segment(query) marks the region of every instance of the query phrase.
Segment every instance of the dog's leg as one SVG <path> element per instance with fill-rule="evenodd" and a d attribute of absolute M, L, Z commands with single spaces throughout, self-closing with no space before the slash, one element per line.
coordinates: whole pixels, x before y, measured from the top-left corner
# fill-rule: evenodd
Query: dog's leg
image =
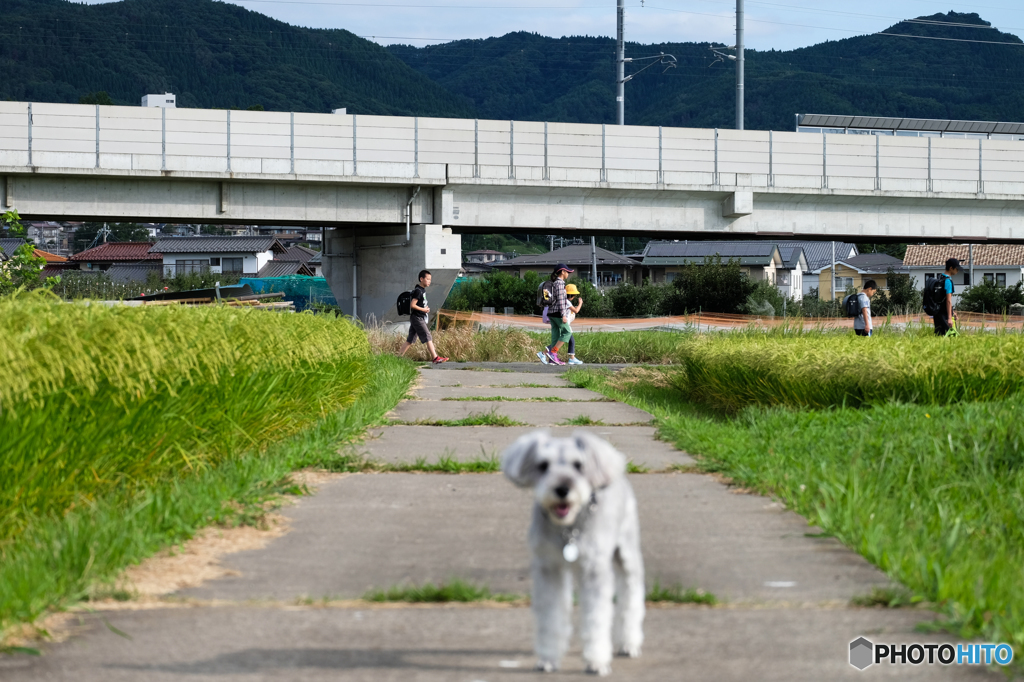
<path fill-rule="evenodd" d="M 618 654 L 634 658 L 640 656 L 643 639 L 643 631 L 642 627 L 645 614 L 645 586 L 643 560 L 638 542 L 621 544 L 616 554 L 618 560 L 615 565 L 621 572 L 619 592 L 617 593 L 621 638 L 618 643 Z"/>
<path fill-rule="evenodd" d="M 604 676 L 611 672 L 612 647 L 612 631 L 614 611 L 613 603 L 615 580 L 611 557 L 604 555 L 582 567 L 580 591 L 581 613 L 581 637 L 583 645 L 583 656 L 587 672 Z"/>
<path fill-rule="evenodd" d="M 613 639 L 613 649 L 621 655 L 625 648 L 624 644 L 625 616 L 626 611 L 625 604 L 627 591 L 626 576 L 618 549 L 614 556 L 613 565 L 615 580 L 615 593 Z"/>
<path fill-rule="evenodd" d="M 557 670 L 568 647 L 572 631 L 572 621 L 571 617 L 573 584 L 571 571 L 560 565 L 546 564 L 535 558 L 532 567 L 532 608 L 535 618 L 535 651 L 538 657 L 537 669 L 546 672 Z"/>

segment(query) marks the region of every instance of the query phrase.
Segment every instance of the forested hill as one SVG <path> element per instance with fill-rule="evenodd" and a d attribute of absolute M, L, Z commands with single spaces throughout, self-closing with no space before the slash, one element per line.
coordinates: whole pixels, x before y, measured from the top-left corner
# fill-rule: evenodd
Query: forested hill
<path fill-rule="evenodd" d="M 106 91 L 115 103 L 137 105 L 144 93 L 176 92 L 180 107 L 241 108 L 261 106 L 268 110 L 325 112 L 340 106 L 357 113 L 614 123 L 614 44 L 611 38 L 581 37 L 548 38 L 523 32 L 482 40 L 464 40 L 422 48 L 397 45 L 386 49 L 346 31 L 298 28 L 232 4 L 210 0 L 131 0 L 86 6 L 63 0 L 0 0 L 0 99 L 63 102 L 96 101 L 95 92 Z M 901 22 L 883 32 L 917 37 L 866 35 L 790 51 L 747 51 L 746 120 L 750 129 L 792 129 L 795 112 L 1021 121 L 1024 117 L 1024 43 L 1015 36 L 994 29 L 977 15 L 952 12 Z M 626 55 L 640 57 L 665 52 L 678 57 L 678 69 L 652 68 L 626 84 L 627 123 L 730 128 L 734 120 L 734 64 L 717 62 L 704 43 L 629 44 Z"/>
<path fill-rule="evenodd" d="M 332 108 L 347 107 L 350 112 L 399 115 L 470 116 L 473 108 L 381 48 L 345 30 L 316 30 L 294 27 L 235 5 L 211 0 L 126 0 L 109 4 L 83 5 L 61 0 L 1 0 L 0 5 L 0 99 L 78 103 L 82 97 L 104 90 L 118 104 L 139 105 L 142 94 L 176 92 L 181 107 L 224 108 L 262 106 L 267 110 L 329 112 Z"/>
<path fill-rule="evenodd" d="M 746 51 L 746 120 L 748 129 L 792 129 L 796 112 L 1020 121 L 1024 116 L 1024 52 L 1020 38 L 994 29 L 977 15 L 951 12 L 898 23 L 883 32 L 921 37 L 861 36 L 791 51 Z M 584 122 L 614 122 L 614 43 L 611 38 L 567 37 L 556 39 L 525 33 L 511 33 L 498 38 L 459 41 L 423 48 L 394 45 L 388 50 L 451 91 L 470 98 L 481 117 Z M 678 58 L 678 67 L 664 73 L 656 66 L 626 84 L 626 123 L 702 127 L 733 127 L 735 70 L 732 62 L 716 63 L 706 44 L 678 43 L 647 45 L 628 43 L 626 56 L 639 57 L 666 52 Z M 627 74 L 638 68 L 629 64 Z"/>

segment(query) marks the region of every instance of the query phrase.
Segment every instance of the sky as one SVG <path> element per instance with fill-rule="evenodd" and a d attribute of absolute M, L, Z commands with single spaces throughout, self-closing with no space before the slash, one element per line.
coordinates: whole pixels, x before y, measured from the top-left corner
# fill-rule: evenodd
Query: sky
<path fill-rule="evenodd" d="M 402 43 L 420 46 L 460 39 L 484 38 L 524 30 L 554 37 L 569 35 L 613 36 L 617 19 L 614 0 L 377 0 L 225 0 L 294 25 L 321 28 L 342 28 L 382 44 Z M 958 4 L 949 0 L 861 0 L 855 3 L 830 0 L 745 0 L 745 43 L 747 48 L 786 50 L 881 31 L 900 20 L 949 11 L 975 12 L 1001 30 L 1024 37 L 1024 3 L 1019 0 L 982 0 L 983 4 Z M 644 43 L 669 42 L 710 42 L 731 45 L 735 42 L 735 0 L 626 0 L 626 40 Z M 92 5 L 109 0 L 82 0 Z"/>

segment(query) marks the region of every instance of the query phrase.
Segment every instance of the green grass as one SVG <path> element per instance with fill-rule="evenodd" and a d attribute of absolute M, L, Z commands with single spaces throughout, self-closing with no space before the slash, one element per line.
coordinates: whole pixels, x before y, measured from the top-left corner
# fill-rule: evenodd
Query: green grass
<path fill-rule="evenodd" d="M 592 419 L 590 416 L 581 414 L 574 417 L 563 420 L 560 424 L 564 425 L 579 426 L 604 426 L 606 425 L 604 421 L 600 419 Z"/>
<path fill-rule="evenodd" d="M 875 587 L 869 594 L 853 597 L 850 602 L 851 606 L 870 607 L 900 608 L 922 602 L 921 597 L 916 597 L 903 587 L 897 586 Z"/>
<path fill-rule="evenodd" d="M 646 466 L 642 465 L 637 465 L 631 459 L 627 463 L 626 472 L 632 474 L 642 474 L 650 472 L 650 468 Z"/>
<path fill-rule="evenodd" d="M 470 460 L 459 460 L 452 456 L 447 454 L 438 458 L 436 463 L 428 463 L 425 458 L 419 458 L 411 464 L 386 464 L 381 466 L 380 471 L 401 472 L 447 473 L 451 474 L 466 473 L 492 473 L 501 471 L 500 460 L 495 456 L 484 458 L 478 458 Z"/>
<path fill-rule="evenodd" d="M 946 627 L 965 637 L 1012 643 L 1019 656 L 1024 646 L 1024 478 L 1024 405 L 1015 399 L 942 405 L 888 404 L 859 408 L 808 409 L 749 407 L 728 418 L 690 399 L 673 385 L 673 372 L 653 373 L 631 382 L 606 372 L 588 370 L 568 375 L 579 385 L 625 401 L 656 415 L 661 437 L 696 456 L 700 470 L 721 472 L 738 484 L 773 496 L 861 554 L 909 589 L 913 599 L 929 601 L 945 618 Z"/>
<path fill-rule="evenodd" d="M 479 402 L 571 402 L 563 398 L 557 397 L 519 398 L 495 396 L 490 396 L 486 397 L 447 397 L 440 399 L 443 401 Z M 588 402 L 586 401 L 570 401 L 573 402 Z"/>
<path fill-rule="evenodd" d="M 52 453 L 38 453 L 35 466 L 13 469 L 26 489 L 37 489 L 37 509 L 14 506 L 14 517 L 23 519 L 15 534 L 6 526 L 7 540 L 0 545 L 0 629 L 16 623 L 31 623 L 49 609 L 62 609 L 101 593 L 126 566 L 190 537 L 209 524 L 257 523 L 269 504 L 283 494 L 301 493 L 288 474 L 305 466 L 344 471 L 353 458 L 338 451 L 393 408 L 417 375 L 409 361 L 389 356 L 367 356 L 356 366 L 325 365 L 313 370 L 314 351 L 329 358 L 344 350 L 349 326 L 323 318 L 252 311 L 244 315 L 231 314 L 232 308 L 187 309 L 168 306 L 154 310 L 173 310 L 168 316 L 119 318 L 126 309 L 64 305 L 57 310 L 38 305 L 32 311 L 46 320 L 20 318 L 28 330 L 51 327 L 49 339 L 25 333 L 17 341 L 39 355 L 30 361 L 23 356 L 12 367 L 9 343 L 0 350 L 6 378 L 15 376 L 14 391 L 36 386 L 47 388 L 45 405 L 33 409 L 65 415 L 80 432 L 50 428 L 55 434 L 40 436 L 49 444 L 60 434 L 90 438 L 88 450 L 71 442 Z M 160 359 L 205 348 L 204 353 L 226 353 L 241 371 L 249 360 L 265 369 L 288 368 L 266 384 L 261 371 L 235 382 L 209 369 L 224 358 L 167 358 L 169 369 L 194 367 L 220 382 L 195 391 L 155 371 L 146 377 L 141 354 L 149 353 L 156 368 Z M 176 444 L 166 439 L 189 433 L 181 421 L 198 416 L 198 427 L 210 427 L 210 419 L 199 411 L 234 420 L 235 434 L 221 437 L 219 455 L 202 458 L 203 450 L 187 450 L 184 445 L 200 443 L 198 434 Z M 144 471 L 133 478 L 108 473 L 120 466 L 133 473 L 140 462 L 156 466 L 161 451 L 108 452 L 111 446 L 135 437 L 145 444 L 155 430 L 167 434 L 162 445 L 176 454 L 158 473 Z M 114 385 L 136 382 L 135 394 L 120 396 L 120 410 L 133 416 L 121 441 L 113 431 L 127 427 L 118 411 L 86 397 L 89 376 L 94 379 L 96 396 L 111 396 Z M 14 428 L 23 440 L 0 442 L 0 466 L 13 468 L 10 452 L 31 453 L 27 425 Z M 140 324 L 163 321 L 175 324 L 160 331 L 181 341 L 182 352 L 167 352 L 174 345 L 166 341 L 152 349 L 145 346 L 155 332 Z M 89 473 L 72 481 L 67 463 L 74 453 L 94 458 L 84 467 Z M 247 432 L 242 427 L 250 417 L 239 418 L 238 401 L 267 423 Z M 67 498 L 51 494 L 49 487 L 77 486 L 71 505 L 42 503 Z M 2 420 L 10 420 L 10 383 L 0 385 Z M 204 346 L 193 335 L 215 337 L 216 325 L 227 326 L 221 344 Z M 52 468 L 44 479 L 28 475 L 62 456 L 66 469 Z M 41 426 L 23 401 L 14 403 L 27 424 Z M 77 317 L 80 329 L 59 328 L 59 317 L 65 313 Z M 280 411 L 299 406 L 312 418 L 312 424 Z M 273 395 L 275 390 L 303 393 L 302 404 Z M 0 335 L 13 333 L 16 325 L 0 313 Z M 179 402 L 155 394 L 170 386 L 180 393 Z M 177 323 L 207 324 L 206 331 L 187 330 Z M 86 354 L 93 364 L 75 365 L 77 354 Z M 321 383 L 335 381 L 348 388 L 348 394 Z M 84 421 L 107 419 L 116 424 L 91 426 Z M 201 402 L 195 409 L 183 404 L 188 396 Z M 275 331 L 274 325 L 290 325 L 294 332 Z M 302 379 L 297 387 L 287 375 L 294 372 Z M 141 334 L 142 341 L 121 338 L 130 333 Z M 70 341 L 51 338 L 62 330 Z M 336 325 L 340 335 L 318 324 Z M 61 380 L 60 366 L 73 376 Z M 113 477 L 119 484 L 110 486 L 102 481 Z M 32 377 L 11 373 L 28 369 Z M 5 478 L 0 489 L 11 489 Z"/>
<path fill-rule="evenodd" d="M 563 388 L 563 386 L 557 385 L 533 383 L 527 383 L 514 384 L 502 384 L 497 387 L 501 388 Z"/>
<path fill-rule="evenodd" d="M 473 585 L 458 579 L 438 584 L 426 583 L 422 585 L 394 587 L 384 590 L 375 590 L 367 592 L 363 597 L 364 600 L 374 602 L 398 602 L 409 603 L 494 602 L 512 603 L 526 601 L 522 595 L 493 593 L 486 587 Z"/>
<path fill-rule="evenodd" d="M 680 358 L 685 371 L 676 386 L 691 399 L 731 413 L 750 405 L 781 405 L 817 408 L 884 404 L 893 401 L 933 405 L 970 401 L 1002 400 L 1018 394 L 1024 389 L 1024 336 L 1017 334 L 976 334 L 953 339 L 916 335 L 881 335 L 868 341 L 851 335 L 796 334 L 788 337 L 737 335 L 695 336 L 681 347 Z"/>
<path fill-rule="evenodd" d="M 712 594 L 700 589 L 684 588 L 680 585 L 664 587 L 656 579 L 646 598 L 648 602 L 672 603 L 681 604 L 686 603 L 713 606 L 719 603 L 717 598 Z"/>
<path fill-rule="evenodd" d="M 451 427 L 470 426 L 492 426 L 505 427 L 524 426 L 528 424 L 511 419 L 506 415 L 499 414 L 495 411 L 483 413 L 472 413 L 465 418 L 453 420 L 441 420 L 421 419 L 410 422 L 391 422 L 397 424 L 439 426 Z"/>

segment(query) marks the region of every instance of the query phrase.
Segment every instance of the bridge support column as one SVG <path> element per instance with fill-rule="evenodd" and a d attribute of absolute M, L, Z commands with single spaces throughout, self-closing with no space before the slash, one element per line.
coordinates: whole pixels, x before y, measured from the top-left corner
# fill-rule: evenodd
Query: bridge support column
<path fill-rule="evenodd" d="M 345 315 L 355 315 L 365 322 L 391 323 L 409 320 L 397 315 L 396 300 L 399 294 L 415 286 L 419 271 L 426 269 L 432 272 L 432 283 L 426 295 L 432 312 L 431 321 L 435 318 L 461 269 L 461 236 L 440 225 L 411 225 L 409 244 L 404 245 L 406 232 L 384 231 L 378 226 L 326 229 L 323 260 L 324 276 Z"/>

